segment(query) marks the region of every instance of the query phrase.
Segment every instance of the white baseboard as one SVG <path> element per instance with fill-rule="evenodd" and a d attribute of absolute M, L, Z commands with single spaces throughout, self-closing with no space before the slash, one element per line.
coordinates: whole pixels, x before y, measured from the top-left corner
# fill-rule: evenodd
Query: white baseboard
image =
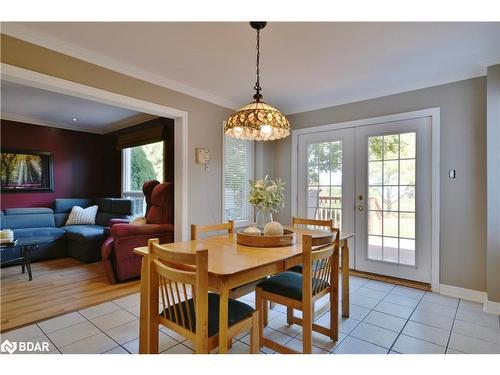
<path fill-rule="evenodd" d="M 479 291 L 458 287 L 444 284 L 440 284 L 440 294 L 452 297 L 459 298 L 470 301 L 475 302 L 482 303 L 486 303 L 487 299 L 487 293 Z"/>
<path fill-rule="evenodd" d="M 484 310 L 485 312 L 495 314 L 500 315 L 500 303 L 498 302 L 491 301 L 487 300 L 484 305 Z"/>

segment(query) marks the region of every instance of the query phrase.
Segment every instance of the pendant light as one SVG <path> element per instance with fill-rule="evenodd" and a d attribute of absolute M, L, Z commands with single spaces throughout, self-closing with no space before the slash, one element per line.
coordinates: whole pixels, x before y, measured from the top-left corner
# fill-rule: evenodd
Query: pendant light
<path fill-rule="evenodd" d="M 263 96 L 259 93 L 262 89 L 260 85 L 260 30 L 266 26 L 267 22 L 250 22 L 250 26 L 257 31 L 256 46 L 257 51 L 256 68 L 257 80 L 254 87 L 256 92 L 253 96 L 254 101 L 246 105 L 231 115 L 228 119 L 224 129 L 226 135 L 241 139 L 261 141 L 273 140 L 287 137 L 290 133 L 290 125 L 286 117 L 277 109 L 262 101 Z"/>

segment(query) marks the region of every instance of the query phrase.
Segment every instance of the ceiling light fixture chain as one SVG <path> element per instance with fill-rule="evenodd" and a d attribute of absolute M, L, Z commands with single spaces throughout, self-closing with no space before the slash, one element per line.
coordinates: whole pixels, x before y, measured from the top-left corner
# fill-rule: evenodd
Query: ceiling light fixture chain
<path fill-rule="evenodd" d="M 256 46 L 257 53 L 256 62 L 256 72 L 257 80 L 255 85 L 254 88 L 256 91 L 256 93 L 254 97 L 255 100 L 260 101 L 261 98 L 262 100 L 262 94 L 261 96 L 260 92 L 262 89 L 260 85 L 260 29 L 257 29 L 257 36 L 256 41 L 257 39 Z"/>

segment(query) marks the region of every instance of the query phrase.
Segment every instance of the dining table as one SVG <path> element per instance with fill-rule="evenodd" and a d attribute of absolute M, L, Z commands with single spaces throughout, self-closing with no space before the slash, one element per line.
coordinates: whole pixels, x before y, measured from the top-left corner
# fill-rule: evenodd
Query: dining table
<path fill-rule="evenodd" d="M 237 233 L 211 236 L 190 241 L 185 241 L 162 244 L 165 248 L 173 251 L 193 253 L 199 250 L 208 249 L 208 283 L 209 290 L 220 294 L 219 325 L 219 353 L 226 353 L 228 349 L 228 302 L 231 289 L 238 287 L 287 270 L 294 266 L 302 263 L 302 238 L 303 234 L 316 235 L 325 235 L 324 231 L 306 229 L 294 227 L 284 227 L 295 232 L 296 239 L 294 245 L 279 247 L 253 247 L 237 244 Z M 148 353 L 148 320 L 150 315 L 148 298 L 149 292 L 147 257 L 148 253 L 148 246 L 134 248 L 134 253 L 143 257 L 141 269 L 140 318 L 139 345 L 139 353 Z M 342 272 L 342 317 L 349 317 L 349 239 L 355 235 L 341 232 L 339 237 L 340 259 L 340 268 Z M 339 283 L 335 283 L 336 297 L 335 305 L 338 312 Z M 333 276 L 338 280 L 340 271 L 336 269 Z"/>

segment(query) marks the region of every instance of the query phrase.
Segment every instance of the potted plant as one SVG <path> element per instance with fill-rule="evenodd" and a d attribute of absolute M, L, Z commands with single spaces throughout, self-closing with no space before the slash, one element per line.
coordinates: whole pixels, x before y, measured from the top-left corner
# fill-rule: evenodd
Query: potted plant
<path fill-rule="evenodd" d="M 262 230 L 267 223 L 273 221 L 272 214 L 280 211 L 284 206 L 284 187 L 285 183 L 279 178 L 273 180 L 269 180 L 267 175 L 262 179 L 256 180 L 254 181 L 250 180 L 251 189 L 250 194 L 249 201 L 256 210 L 256 224 L 258 228 Z"/>

